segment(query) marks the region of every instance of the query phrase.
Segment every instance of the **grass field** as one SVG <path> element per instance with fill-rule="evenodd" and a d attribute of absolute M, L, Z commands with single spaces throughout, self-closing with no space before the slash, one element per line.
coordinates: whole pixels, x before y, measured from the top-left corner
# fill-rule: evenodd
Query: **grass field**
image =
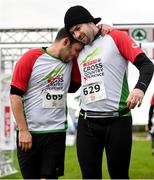
<path fill-rule="evenodd" d="M 152 156 L 151 151 L 151 146 L 150 141 L 147 141 L 142 140 L 138 141 L 133 141 L 132 155 L 131 159 L 130 172 L 130 178 L 133 179 L 154 179 L 154 156 Z M 76 154 L 76 150 L 75 146 L 71 147 L 67 147 L 66 151 L 65 168 L 65 176 L 64 176 L 59 179 L 80 179 L 81 177 L 81 175 L 77 159 Z M 109 177 L 106 164 L 106 159 L 104 155 L 103 166 L 103 177 L 104 179 L 108 179 Z M 5 177 L 2 178 L 4 179 L 22 179 L 22 177 L 19 171 L 18 170 L 18 173 Z M 15 167 L 19 170 L 18 162 L 17 163 L 16 155 L 15 157 Z"/>

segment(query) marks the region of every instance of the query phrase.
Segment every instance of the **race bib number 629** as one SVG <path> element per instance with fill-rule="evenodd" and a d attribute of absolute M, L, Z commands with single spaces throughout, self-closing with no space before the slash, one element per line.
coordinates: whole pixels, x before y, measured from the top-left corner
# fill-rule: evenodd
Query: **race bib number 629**
<path fill-rule="evenodd" d="M 83 86 L 82 89 L 82 93 L 81 93 L 85 104 L 86 104 L 98 101 L 106 98 L 106 94 L 105 90 L 104 85 L 102 82 L 99 82 L 95 83 L 91 83 Z"/>

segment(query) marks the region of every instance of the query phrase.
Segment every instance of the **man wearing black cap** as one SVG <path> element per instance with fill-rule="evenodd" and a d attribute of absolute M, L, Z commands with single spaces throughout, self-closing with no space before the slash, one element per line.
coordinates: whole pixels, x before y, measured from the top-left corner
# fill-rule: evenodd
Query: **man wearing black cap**
<path fill-rule="evenodd" d="M 129 167 L 132 142 L 132 118 L 129 110 L 141 105 L 144 95 L 152 78 L 154 68 L 152 63 L 138 46 L 129 36 L 122 32 L 117 30 L 113 30 L 103 37 L 99 35 L 99 31 L 96 25 L 102 18 L 94 18 L 87 9 L 81 6 L 73 6 L 67 10 L 64 20 L 65 27 L 73 36 L 77 40 L 85 44 L 84 48 L 80 53 L 77 61 L 80 70 L 81 78 L 81 109 L 78 122 L 77 143 L 77 152 L 83 178 L 86 179 L 102 179 L 102 158 L 104 147 L 106 151 L 109 175 L 113 179 L 129 179 Z M 130 62 L 136 66 L 140 73 L 138 81 L 133 90 L 129 94 L 127 79 L 128 62 Z"/>

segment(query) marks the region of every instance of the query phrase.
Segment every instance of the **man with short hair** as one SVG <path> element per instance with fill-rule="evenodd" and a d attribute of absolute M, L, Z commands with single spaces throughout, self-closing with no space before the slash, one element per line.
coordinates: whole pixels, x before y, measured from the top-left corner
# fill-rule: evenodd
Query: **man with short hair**
<path fill-rule="evenodd" d="M 23 178 L 26 179 L 38 179 L 42 178 L 51 179 L 56 179 L 64 174 L 64 166 L 65 144 L 67 124 L 66 115 L 66 99 L 68 90 L 70 85 L 72 65 L 71 58 L 78 56 L 79 52 L 83 47 L 82 43 L 77 42 L 63 27 L 58 33 L 56 38 L 52 45 L 46 48 L 42 48 L 32 49 L 27 52 L 18 60 L 13 73 L 11 85 L 10 96 L 12 110 L 18 127 L 17 134 L 17 152 L 19 164 Z M 72 76 L 72 83 L 74 80 Z M 73 71 L 76 69 L 75 66 Z"/>
<path fill-rule="evenodd" d="M 113 30 L 103 37 L 99 35 L 99 30 L 96 25 L 102 18 L 94 18 L 87 9 L 82 6 L 73 6 L 68 9 L 64 18 L 65 27 L 73 36 L 77 40 L 85 44 L 84 48 L 80 53 L 77 61 L 80 70 L 81 78 L 81 110 L 79 116 L 77 135 L 77 152 L 83 179 L 102 179 L 102 157 L 104 149 L 106 150 L 107 161 L 109 174 L 112 179 L 129 179 L 129 166 L 131 154 L 132 138 L 132 118 L 129 110 L 141 105 L 144 95 L 152 78 L 154 68 L 152 63 L 138 46 L 129 36 L 122 32 L 117 30 Z M 129 93 L 127 78 L 128 61 L 136 66 L 140 73 L 138 81 L 133 90 Z"/>

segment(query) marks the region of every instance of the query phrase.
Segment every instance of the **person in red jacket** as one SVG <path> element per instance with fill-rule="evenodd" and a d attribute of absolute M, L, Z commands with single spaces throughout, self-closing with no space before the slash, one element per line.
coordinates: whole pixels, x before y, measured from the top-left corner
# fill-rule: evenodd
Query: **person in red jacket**
<path fill-rule="evenodd" d="M 154 94 L 153 94 L 150 105 L 149 112 L 148 127 L 149 132 L 151 136 L 151 141 L 152 145 L 151 143 L 152 147 L 151 145 L 152 149 L 152 153 L 154 156 Z"/>

